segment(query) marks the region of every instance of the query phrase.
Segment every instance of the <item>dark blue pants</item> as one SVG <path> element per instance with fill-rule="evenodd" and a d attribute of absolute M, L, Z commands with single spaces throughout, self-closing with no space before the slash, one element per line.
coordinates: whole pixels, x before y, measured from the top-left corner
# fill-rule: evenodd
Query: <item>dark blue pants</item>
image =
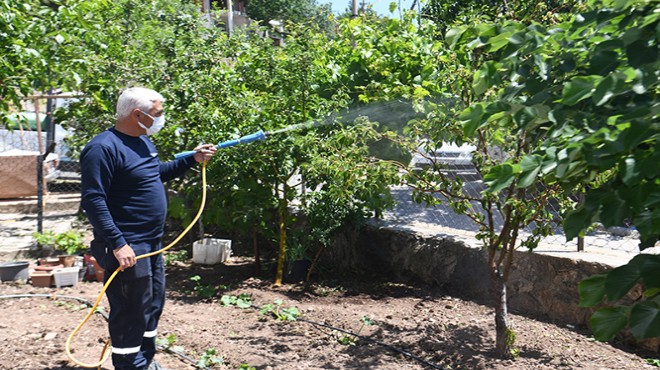
<path fill-rule="evenodd" d="M 107 289 L 106 294 L 110 305 L 109 320 L 109 330 L 112 348 L 112 359 L 115 369 L 120 370 L 146 369 L 156 353 L 156 338 L 158 322 L 165 302 L 165 274 L 162 253 L 151 257 L 138 260 L 135 266 L 118 273 Z M 105 280 L 117 269 L 119 265 L 112 252 L 99 243 L 92 241 L 92 252 L 100 265 L 106 269 Z M 137 256 L 157 250 L 161 248 L 160 240 L 148 242 L 139 242 L 130 244 Z"/>

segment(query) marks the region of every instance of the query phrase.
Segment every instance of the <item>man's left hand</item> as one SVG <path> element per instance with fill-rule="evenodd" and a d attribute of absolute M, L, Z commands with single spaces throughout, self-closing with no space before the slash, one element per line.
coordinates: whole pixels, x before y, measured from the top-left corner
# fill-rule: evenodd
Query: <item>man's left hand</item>
<path fill-rule="evenodd" d="M 197 162 L 202 162 L 210 160 L 215 153 L 217 152 L 217 148 L 212 144 L 204 144 L 199 146 L 194 149 L 197 153 L 193 156 Z"/>

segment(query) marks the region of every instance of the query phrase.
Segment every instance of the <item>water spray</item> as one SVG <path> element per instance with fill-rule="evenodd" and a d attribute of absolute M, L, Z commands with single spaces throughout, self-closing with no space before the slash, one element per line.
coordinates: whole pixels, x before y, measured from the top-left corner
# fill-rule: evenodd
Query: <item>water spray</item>
<path fill-rule="evenodd" d="M 393 101 L 389 102 L 381 103 L 375 106 L 366 106 L 351 110 L 345 109 L 338 113 L 333 114 L 325 118 L 317 120 L 312 120 L 288 126 L 284 128 L 267 132 L 260 130 L 252 134 L 246 135 L 239 138 L 219 143 L 215 147 L 219 149 L 230 147 L 235 145 L 248 143 L 256 141 L 264 140 L 269 136 L 276 134 L 334 124 L 336 119 L 340 119 L 345 122 L 351 122 L 360 117 L 366 116 L 376 121 L 384 121 L 393 120 L 402 122 L 406 122 L 414 116 L 415 112 L 408 106 L 401 102 Z M 174 155 L 175 159 L 184 158 L 195 155 L 198 151 L 192 150 L 178 153 Z"/>

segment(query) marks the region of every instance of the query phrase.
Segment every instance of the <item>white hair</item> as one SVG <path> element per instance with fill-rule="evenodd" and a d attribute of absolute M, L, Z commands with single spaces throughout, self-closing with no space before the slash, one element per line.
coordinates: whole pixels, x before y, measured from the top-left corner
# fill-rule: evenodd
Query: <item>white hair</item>
<path fill-rule="evenodd" d="M 153 90 L 141 87 L 134 87 L 126 89 L 122 92 L 118 99 L 116 109 L 117 119 L 123 118 L 129 115 L 136 108 L 146 112 L 150 111 L 156 101 L 164 102 L 165 100 L 161 94 Z"/>

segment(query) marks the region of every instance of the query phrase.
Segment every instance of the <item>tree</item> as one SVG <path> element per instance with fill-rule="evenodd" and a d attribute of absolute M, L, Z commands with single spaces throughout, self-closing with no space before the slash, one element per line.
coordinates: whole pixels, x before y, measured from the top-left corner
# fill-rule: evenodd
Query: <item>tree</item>
<path fill-rule="evenodd" d="M 95 12 L 102 2 L 77 0 L 65 1 L 24 2 L 3 0 L 0 3 L 0 56 L 0 124 L 6 124 L 6 113 L 21 106 L 21 100 L 37 91 L 45 91 L 53 87 L 59 87 L 67 89 L 76 89 L 90 66 L 87 56 L 104 46 L 95 33 L 102 23 Z"/>
<path fill-rule="evenodd" d="M 320 5 L 314 0 L 248 0 L 246 8 L 246 12 L 250 18 L 266 24 L 271 20 L 301 24 L 312 24 L 321 29 L 326 31 L 330 30 L 329 16 L 332 14 L 330 4 Z"/>
<path fill-rule="evenodd" d="M 355 116 L 332 115 L 348 106 L 347 89 L 337 84 L 337 78 L 328 67 L 331 63 L 327 53 L 329 38 L 317 29 L 290 24 L 288 40 L 282 47 L 273 47 L 270 41 L 261 37 L 263 29 L 258 27 L 237 31 L 230 36 L 203 27 L 197 12 L 187 5 L 168 1 L 158 4 L 146 4 L 124 1 L 106 5 L 101 14 L 107 20 L 118 19 L 107 27 L 102 36 L 107 45 L 106 52 L 94 56 L 94 72 L 80 88 L 91 100 L 73 107 L 60 119 L 77 133 L 73 147 L 80 148 L 91 137 L 113 123 L 113 106 L 109 104 L 124 86 L 139 84 L 159 90 L 165 97 L 169 124 L 154 140 L 163 158 L 202 142 L 219 142 L 262 129 L 270 133 L 266 142 L 223 150 L 208 167 L 209 201 L 203 222 L 228 227 L 222 232 L 235 232 L 254 236 L 257 232 L 280 246 L 279 261 L 283 261 L 293 221 L 298 210 L 310 212 L 332 212 L 342 218 L 379 210 L 389 205 L 387 184 L 395 180 L 395 172 L 387 163 L 374 161 L 368 155 L 368 144 L 376 135 L 373 123 Z M 180 183 L 170 185 L 171 214 L 185 220 L 198 200 L 200 191 L 198 179 L 192 177 Z M 272 132 L 305 122 L 326 124 L 315 129 L 310 128 L 278 134 Z M 293 180 L 299 173 L 314 191 L 304 194 Z M 318 206 L 325 193 L 336 194 L 336 205 L 326 207 Z M 322 239 L 335 228 L 317 224 L 317 230 L 309 233 Z M 281 270 L 276 281 L 281 282 Z M 326 162 L 318 157 L 333 159 Z"/>
<path fill-rule="evenodd" d="M 477 19 L 488 22 L 494 22 L 501 19 L 520 21 L 526 23 L 533 21 L 546 24 L 551 24 L 559 22 L 567 14 L 575 13 L 575 8 L 580 8 L 581 0 L 572 0 L 568 1 L 562 0 L 530 0 L 508 1 L 493 0 L 469 1 L 430 0 L 425 5 L 422 11 L 424 17 L 429 19 L 438 24 L 443 34 L 452 27 L 468 23 L 472 20 Z"/>
<path fill-rule="evenodd" d="M 462 113 L 463 129 L 468 136 L 492 125 L 514 124 L 520 135 L 525 135 L 532 146 L 522 157 L 512 158 L 488 171 L 484 178 L 494 184 L 515 184 L 520 189 L 531 189 L 538 180 L 561 185 L 566 193 L 580 187 L 586 191 L 585 203 L 575 205 L 565 218 L 564 227 L 568 240 L 579 235 L 596 220 L 607 226 L 620 225 L 628 219 L 640 230 L 642 248 L 654 245 L 660 233 L 660 213 L 657 200 L 659 195 L 657 140 L 660 133 L 658 122 L 658 89 L 657 8 L 651 1 L 622 2 L 616 1 L 591 1 L 592 9 L 549 29 L 536 24 L 527 25 L 510 22 L 489 26 L 467 27 L 449 33 L 447 39 L 451 44 L 470 45 L 474 53 L 488 53 L 493 57 L 474 72 L 473 89 L 482 100 L 473 103 Z M 640 278 L 644 282 L 645 299 L 630 306 L 618 305 L 599 308 L 592 318 L 592 326 L 597 338 L 607 340 L 628 324 L 636 337 L 643 338 L 660 335 L 657 256 L 639 255 L 627 265 L 583 281 L 580 286 L 582 305 L 593 306 L 605 298 L 611 302 L 621 299 Z"/>

